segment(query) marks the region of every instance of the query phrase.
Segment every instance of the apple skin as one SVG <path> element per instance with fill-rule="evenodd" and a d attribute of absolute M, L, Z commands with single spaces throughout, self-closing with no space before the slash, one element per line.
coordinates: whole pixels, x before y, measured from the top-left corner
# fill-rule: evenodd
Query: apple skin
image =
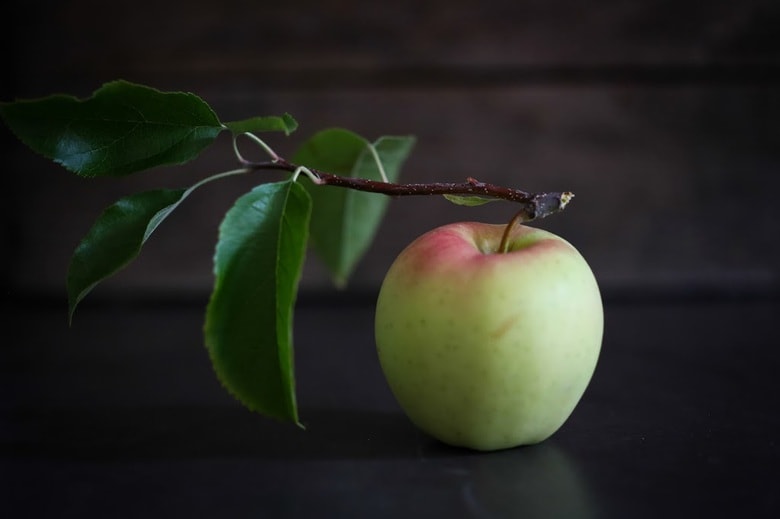
<path fill-rule="evenodd" d="M 380 365 L 389 386 L 401 408 L 417 427 L 446 444 L 484 451 L 497 450 L 541 442 L 558 430 L 573 412 L 593 376 L 601 348 L 604 321 L 602 300 L 597 282 L 586 260 L 569 242 L 549 232 L 520 224 L 513 227 L 507 253 L 497 253 L 505 225 L 468 222 L 446 225 L 423 234 L 402 251 L 388 270 L 378 296 L 375 319 L 375 338 Z"/>

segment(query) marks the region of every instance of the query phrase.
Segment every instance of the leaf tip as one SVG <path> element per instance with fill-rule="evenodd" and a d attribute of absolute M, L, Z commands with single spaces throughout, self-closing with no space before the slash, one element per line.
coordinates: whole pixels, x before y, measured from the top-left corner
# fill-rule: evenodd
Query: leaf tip
<path fill-rule="evenodd" d="M 298 123 L 296 119 L 289 113 L 285 112 L 282 117 L 284 123 L 285 129 L 285 135 L 288 136 L 294 132 L 298 127 Z"/>
<path fill-rule="evenodd" d="M 76 310 L 80 302 L 89 290 L 88 289 L 76 294 L 71 290 L 71 287 L 69 287 L 68 296 L 68 306 L 67 319 L 68 327 L 73 327 L 73 321 Z"/>
<path fill-rule="evenodd" d="M 334 287 L 338 290 L 346 290 L 348 283 L 348 274 L 337 274 L 332 276 L 332 280 Z"/>

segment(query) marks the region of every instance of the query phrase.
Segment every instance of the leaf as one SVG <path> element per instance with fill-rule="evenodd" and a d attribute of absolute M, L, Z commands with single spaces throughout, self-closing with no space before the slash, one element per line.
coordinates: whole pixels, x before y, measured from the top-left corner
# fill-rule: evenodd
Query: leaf
<path fill-rule="evenodd" d="M 442 196 L 449 201 L 457 205 L 466 206 L 478 206 L 493 202 L 501 200 L 497 198 L 491 198 L 469 195 L 456 195 L 446 194 Z"/>
<path fill-rule="evenodd" d="M 105 84 L 86 100 L 60 94 L 36 100 L 24 100 L 0 104 L 0 114 L 17 137 L 34 151 L 62 165 L 69 170 L 86 177 L 125 175 L 160 165 L 181 164 L 193 159 L 225 129 L 209 106 L 194 94 L 181 92 L 165 93 L 152 88 L 120 80 Z"/>
<path fill-rule="evenodd" d="M 227 128 L 235 135 L 245 133 L 281 131 L 289 135 L 297 129 L 298 125 L 297 121 L 289 114 L 286 113 L 281 116 L 275 116 L 255 117 L 238 121 L 224 123 Z"/>
<path fill-rule="evenodd" d="M 307 188 L 313 200 L 311 235 L 313 249 L 330 271 L 337 286 L 344 286 L 355 267 L 370 245 L 385 213 L 389 199 L 384 195 L 306 183 Z M 389 181 L 394 182 L 399 176 L 401 167 L 414 145 L 414 137 L 382 137 L 373 144 L 353 133 L 342 129 L 330 129 L 318 133 L 302 145 L 291 160 L 296 163 L 338 175 L 383 180 L 372 150 L 372 146 L 379 158 Z"/>
<path fill-rule="evenodd" d="M 169 208 L 179 203 L 186 192 L 182 189 L 171 190 L 163 189 L 144 192 L 122 198 L 104 211 L 75 250 L 68 269 L 67 286 L 69 305 L 69 317 L 71 321 L 77 305 L 99 282 L 117 272 L 133 260 L 140 252 L 142 246 L 163 218 L 158 215 L 167 210 L 165 217 L 170 212 Z"/>
<path fill-rule="evenodd" d="M 143 245 L 157 228 L 194 190 L 208 182 L 228 176 L 243 173 L 243 170 L 233 170 L 206 178 L 187 189 L 163 190 L 154 190 L 128 196 L 121 199 L 105 210 L 99 217 L 74 252 L 68 269 L 67 286 L 69 305 L 69 319 L 71 322 L 77 305 L 99 282 L 116 273 L 138 256 Z"/>
<path fill-rule="evenodd" d="M 294 375 L 292 340 L 292 314 L 305 254 L 311 208 L 311 200 L 304 188 L 296 182 L 285 181 L 261 185 L 238 199 L 222 221 L 215 257 L 215 285 L 206 312 L 205 341 L 217 376 L 229 392 L 250 409 L 274 418 L 298 422 Z"/>

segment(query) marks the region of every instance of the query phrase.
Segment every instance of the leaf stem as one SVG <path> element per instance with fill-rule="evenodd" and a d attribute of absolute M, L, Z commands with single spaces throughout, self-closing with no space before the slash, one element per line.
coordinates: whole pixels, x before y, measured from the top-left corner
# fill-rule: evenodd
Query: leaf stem
<path fill-rule="evenodd" d="M 252 163 L 243 157 L 238 149 L 237 138 L 242 135 L 247 137 L 254 141 L 268 154 L 272 161 L 276 161 L 280 159 L 279 155 L 266 143 L 261 139 L 249 131 L 233 136 L 233 145 L 234 153 L 241 164 L 250 164 Z"/>
<path fill-rule="evenodd" d="M 519 214 L 524 222 L 546 217 L 563 210 L 574 196 L 571 192 L 530 193 L 516 189 L 482 182 L 470 177 L 463 183 L 417 183 L 403 184 L 350 177 L 344 177 L 307 167 L 307 174 L 315 184 L 334 186 L 356 190 L 394 196 L 469 195 L 481 196 L 505 200 L 521 204 L 522 208 Z M 280 157 L 274 160 L 263 162 L 243 162 L 244 166 L 252 170 L 280 170 L 295 173 L 299 167 Z"/>
<path fill-rule="evenodd" d="M 380 174 L 380 177 L 384 183 L 388 183 L 389 181 L 383 165 L 378 154 L 374 145 L 368 142 L 368 147 L 370 151 L 378 169 Z"/>
<path fill-rule="evenodd" d="M 304 166 L 298 166 L 294 171 L 292 177 L 293 182 L 297 181 L 298 176 L 302 173 L 306 175 L 313 182 L 317 183 L 318 177 L 308 168 Z"/>

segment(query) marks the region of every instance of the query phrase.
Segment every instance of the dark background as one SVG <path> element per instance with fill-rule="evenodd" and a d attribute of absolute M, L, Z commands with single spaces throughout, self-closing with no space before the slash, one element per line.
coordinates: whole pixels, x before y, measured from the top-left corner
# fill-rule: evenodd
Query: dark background
<path fill-rule="evenodd" d="M 3 184 L 0 208 L 0 287 L 3 297 L 0 373 L 0 508 L 14 517 L 172 517 L 184 514 L 212 517 L 492 517 L 777 517 L 780 480 L 777 320 L 780 315 L 780 40 L 780 9 L 774 0 L 735 1 L 443 1 L 163 2 L 12 2 L 4 5 L 2 101 L 64 92 L 85 98 L 104 82 L 121 78 L 166 90 L 193 91 L 209 103 L 223 121 L 290 112 L 301 124 L 294 135 L 267 139 L 284 156 L 319 129 L 340 125 L 372 139 L 384 134 L 414 134 L 419 139 L 401 179 L 407 182 L 481 180 L 532 191 L 572 190 L 577 196 L 565 212 L 536 223 L 570 240 L 590 262 L 604 294 L 606 323 L 603 351 L 593 382 L 569 422 L 550 440 L 537 447 L 479 456 L 445 448 L 415 431 L 401 414 L 383 380 L 373 351 L 373 300 L 393 257 L 416 236 L 438 225 L 463 220 L 506 222 L 513 212 L 507 203 L 465 209 L 430 197 L 394 199 L 374 244 L 344 291 L 337 291 L 313 254 L 307 260 L 295 319 L 300 401 L 305 433 L 251 414 L 226 395 L 212 373 L 200 336 L 204 309 L 213 282 L 211 262 L 219 221 L 235 199 L 260 180 L 235 178 L 195 192 L 157 232 L 136 262 L 92 292 L 68 329 L 64 284 L 69 255 L 102 209 L 122 196 L 152 187 L 182 187 L 235 165 L 227 134 L 193 163 L 121 179 L 83 180 L 31 153 L 2 126 Z"/>
<path fill-rule="evenodd" d="M 326 127 L 343 126 L 372 139 L 384 134 L 415 134 L 419 141 L 403 173 L 405 182 L 461 181 L 468 177 L 533 191 L 571 190 L 577 195 L 568 212 L 538 223 L 573 242 L 590 262 L 605 291 L 722 292 L 778 292 L 780 255 L 777 226 L 780 219 L 780 92 L 778 88 L 779 38 L 774 38 L 780 15 L 774 1 L 692 1 L 600 2 L 598 7 L 571 1 L 391 2 L 381 6 L 354 1 L 226 2 L 18 2 L 5 21 L 7 73 L 1 84 L 3 100 L 64 92 L 86 97 L 104 82 L 122 78 L 163 89 L 192 91 L 204 98 L 224 121 L 289 112 L 300 121 L 300 129 L 289 138 L 270 136 L 270 144 L 288 156 L 303 139 Z M 180 168 L 161 168 L 124 180 L 83 181 L 31 154 L 3 128 L 4 147 L 3 284 L 18 292 L 61 293 L 69 255 L 101 210 L 120 196 L 153 186 L 179 187 L 235 165 L 227 134 L 195 162 Z M 243 179 L 212 185 L 196 194 L 162 227 L 136 263 L 96 293 L 207 293 L 212 284 L 211 261 L 218 222 L 236 197 L 258 181 Z M 378 238 L 351 282 L 352 290 L 374 291 L 394 256 L 414 237 L 439 224 L 468 219 L 505 222 L 513 208 L 501 203 L 468 210 L 440 199 L 394 199 Z M 310 260 L 301 290 L 330 290 L 329 280 L 317 262 Z"/>

